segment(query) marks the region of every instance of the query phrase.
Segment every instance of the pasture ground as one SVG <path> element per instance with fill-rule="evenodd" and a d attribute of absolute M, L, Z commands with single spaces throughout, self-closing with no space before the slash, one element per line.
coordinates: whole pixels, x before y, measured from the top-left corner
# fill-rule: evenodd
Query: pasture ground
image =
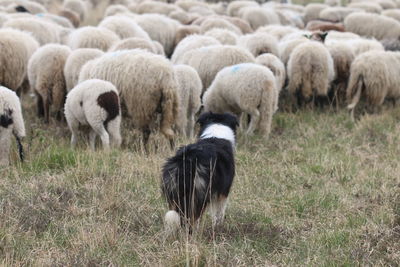
<path fill-rule="evenodd" d="M 25 118 L 28 136 L 24 140 L 27 157 L 25 164 L 18 163 L 15 144 L 13 144 L 13 166 L 0 170 L 0 265 L 70 266 L 85 265 L 138 266 L 255 266 L 278 265 L 350 266 L 354 265 L 395 266 L 400 265 L 400 108 L 386 110 L 378 115 L 364 116 L 354 125 L 346 112 L 300 111 L 294 114 L 278 112 L 274 117 L 273 131 L 268 142 L 258 136 L 247 138 L 239 133 L 236 159 L 237 171 L 223 228 L 213 232 L 208 214 L 204 217 L 199 231 L 192 238 L 182 235 L 176 239 L 166 239 L 163 230 L 163 217 L 167 208 L 160 192 L 160 171 L 165 158 L 174 154 L 161 136 L 153 136 L 150 154 L 146 156 L 139 144 L 138 134 L 123 128 L 125 143 L 121 151 L 91 152 L 83 143 L 74 151 L 69 148 L 69 132 L 66 126 L 55 122 L 47 126 L 37 119 L 32 104 L 25 101 Z M 178 144 L 187 144 L 190 140 L 179 139 Z"/>

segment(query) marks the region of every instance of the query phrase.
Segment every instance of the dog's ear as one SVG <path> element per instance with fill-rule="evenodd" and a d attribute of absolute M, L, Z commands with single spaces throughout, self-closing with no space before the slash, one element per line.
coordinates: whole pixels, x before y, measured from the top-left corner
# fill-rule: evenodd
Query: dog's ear
<path fill-rule="evenodd" d="M 212 112 L 204 112 L 206 113 L 202 113 L 197 120 L 196 123 L 200 124 L 200 126 L 204 125 L 208 120 L 210 116 L 211 114 L 212 116 Z"/>
<path fill-rule="evenodd" d="M 322 41 L 323 42 L 324 42 L 326 37 L 327 37 L 328 33 L 327 31 L 320 33 L 319 35 Z"/>

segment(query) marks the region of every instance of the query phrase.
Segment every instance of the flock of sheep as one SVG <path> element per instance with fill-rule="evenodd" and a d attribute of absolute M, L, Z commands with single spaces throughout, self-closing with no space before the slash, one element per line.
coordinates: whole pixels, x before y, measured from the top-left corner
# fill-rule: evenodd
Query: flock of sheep
<path fill-rule="evenodd" d="M 246 132 L 251 135 L 256 131 L 267 137 L 271 130 L 272 116 L 284 102 L 291 107 L 311 106 L 328 104 L 353 110 L 362 98 L 373 108 L 381 106 L 385 100 L 397 100 L 400 96 L 400 53 L 394 51 L 400 49 L 400 0 L 353 0 L 346 6 L 340 6 L 339 1 L 329 0 L 322 4 L 309 4 L 305 6 L 272 2 L 241 1 L 210 3 L 192 0 L 178 0 L 173 3 L 150 0 L 58 0 L 1 0 L 0 5 L 0 159 L 2 165 L 7 165 L 11 134 L 21 139 L 25 134 L 19 99 L 31 91 L 35 94 L 39 114 L 48 124 L 51 116 L 61 119 L 65 117 L 72 133 L 71 144 L 76 145 L 79 125 L 91 125 L 90 144 L 94 149 L 96 136 L 100 137 L 104 147 L 121 145 L 120 125 L 122 116 L 143 133 L 143 142 L 147 143 L 150 133 L 157 128 L 172 144 L 176 133 L 192 137 L 196 117 L 202 106 L 204 111 L 223 112 L 229 111 L 237 115 L 247 114 L 249 121 Z"/>

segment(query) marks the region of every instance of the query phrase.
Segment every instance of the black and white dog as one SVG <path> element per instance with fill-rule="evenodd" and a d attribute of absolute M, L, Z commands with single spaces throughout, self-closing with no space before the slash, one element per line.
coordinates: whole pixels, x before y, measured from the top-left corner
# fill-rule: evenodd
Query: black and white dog
<path fill-rule="evenodd" d="M 166 213 L 165 218 L 166 227 L 168 231 L 176 231 L 180 225 L 187 226 L 190 232 L 209 204 L 214 227 L 223 223 L 225 209 L 229 192 L 232 184 L 235 173 L 235 166 L 234 157 L 236 129 L 238 125 L 237 119 L 234 115 L 227 113 L 222 114 L 208 113 L 203 113 L 197 121 L 200 125 L 200 130 L 197 142 L 180 148 L 174 157 L 168 159 L 163 168 L 162 177 L 162 190 L 165 197 L 168 202 L 170 210 Z"/>

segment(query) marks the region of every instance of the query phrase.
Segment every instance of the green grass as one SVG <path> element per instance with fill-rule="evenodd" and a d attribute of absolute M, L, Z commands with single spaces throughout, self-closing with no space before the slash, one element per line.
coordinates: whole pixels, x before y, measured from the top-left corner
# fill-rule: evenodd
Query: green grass
<path fill-rule="evenodd" d="M 125 125 L 123 131 L 125 141 L 122 150 L 91 152 L 81 138 L 79 148 L 72 150 L 69 146 L 69 132 L 66 126 L 55 122 L 47 127 L 35 117 L 30 103 L 25 103 L 25 119 L 29 135 L 24 141 L 27 152 L 27 161 L 22 164 L 18 162 L 14 143 L 11 167 L 0 170 L 0 265 L 70 266 L 74 265 L 155 266 L 262 266 L 270 265 L 307 266 L 353 266 L 357 265 L 396 266 L 400 265 L 400 108 L 387 110 L 378 115 L 366 115 L 354 124 L 345 112 L 300 111 L 296 113 L 279 113 L 275 115 L 272 133 L 268 141 L 259 136 L 247 137 L 239 133 L 236 158 L 237 172 L 231 193 L 224 226 L 213 232 L 208 214 L 204 216 L 199 230 L 192 238 L 182 235 L 175 238 L 166 238 L 163 229 L 163 216 L 167 208 L 160 191 L 160 171 L 165 158 L 174 154 L 161 136 L 152 136 L 150 154 L 146 155 L 139 143 L 139 134 Z M 179 145 L 191 142 L 180 138 Z"/>

